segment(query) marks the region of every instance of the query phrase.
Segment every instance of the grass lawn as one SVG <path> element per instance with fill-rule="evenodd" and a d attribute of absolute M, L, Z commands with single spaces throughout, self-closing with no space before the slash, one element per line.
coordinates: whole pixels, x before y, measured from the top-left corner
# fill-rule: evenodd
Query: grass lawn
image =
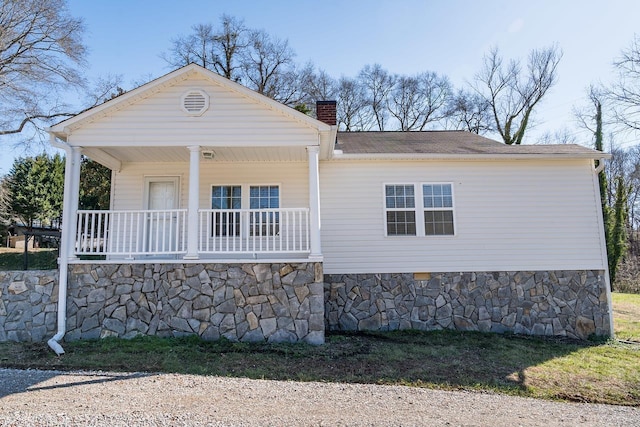
<path fill-rule="evenodd" d="M 611 342 L 600 343 L 554 340 L 506 335 L 445 331 L 427 332 L 403 331 L 385 333 L 329 334 L 325 345 L 316 347 L 303 344 L 251 344 L 226 341 L 206 342 L 194 337 L 165 339 L 152 337 L 143 337 L 127 340 L 109 338 L 97 341 L 78 341 L 64 344 L 66 354 L 58 358 L 44 343 L 32 344 L 0 343 L 0 366 L 26 368 L 169 372 L 285 380 L 391 384 L 446 389 L 463 389 L 480 390 L 541 398 L 640 406 L 640 345 Z"/>
<path fill-rule="evenodd" d="M 640 343 L 640 294 L 626 294 L 613 292 L 612 296 L 614 312 L 614 328 L 616 336 L 618 339 L 636 342 Z"/>
<path fill-rule="evenodd" d="M 40 270 L 57 269 L 57 249 L 44 249 L 29 249 L 28 254 L 28 266 L 29 270 Z M 24 254 L 23 250 L 11 248 L 0 248 L 0 270 L 23 270 Z"/>

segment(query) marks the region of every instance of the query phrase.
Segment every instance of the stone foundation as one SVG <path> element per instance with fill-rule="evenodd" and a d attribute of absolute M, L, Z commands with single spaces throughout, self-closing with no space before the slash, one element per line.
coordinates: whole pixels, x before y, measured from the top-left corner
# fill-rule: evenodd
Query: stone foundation
<path fill-rule="evenodd" d="M 610 332 L 610 320 L 604 271 L 543 271 L 539 272 L 507 272 L 388 274 L 359 274 L 325 275 L 325 314 L 328 330 L 340 331 L 417 329 L 422 330 L 451 329 L 466 331 L 509 332 L 521 334 L 557 336 L 585 339 L 592 335 L 608 336 Z"/>
<path fill-rule="evenodd" d="M 586 271 L 366 274 L 322 275 L 322 263 L 247 264 L 79 264 L 70 266 L 67 305 L 67 340 L 89 339 L 113 336 L 128 338 L 139 335 L 178 336 L 195 334 L 211 341 L 223 337 L 232 340 L 251 341 L 324 343 L 324 329 L 339 331 L 415 329 L 420 330 L 446 329 L 562 336 L 584 339 L 592 335 L 607 336 L 611 329 L 604 271 Z M 0 272 L 0 341 L 42 342 L 56 333 L 58 273 L 54 271 Z"/>
<path fill-rule="evenodd" d="M 42 342 L 54 335 L 56 331 L 58 288 L 58 270 L 49 270 L 47 271 L 0 271 L 0 341 Z"/>
<path fill-rule="evenodd" d="M 128 338 L 139 335 L 178 336 L 194 334 L 211 341 L 222 337 L 238 341 L 305 342 L 321 345 L 324 341 L 324 309 L 322 263 L 276 264 L 251 263 L 247 264 L 118 264 L 70 265 L 67 316 L 67 329 L 66 340 L 91 339 L 112 336 Z"/>

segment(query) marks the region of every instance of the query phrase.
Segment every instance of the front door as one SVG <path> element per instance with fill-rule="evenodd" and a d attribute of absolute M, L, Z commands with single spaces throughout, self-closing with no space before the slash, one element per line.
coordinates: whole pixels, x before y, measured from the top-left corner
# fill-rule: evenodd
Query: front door
<path fill-rule="evenodd" d="M 177 214 L 170 211 L 178 208 L 178 191 L 179 177 L 159 177 L 147 179 L 147 188 L 146 209 L 149 210 L 147 221 L 147 234 L 146 243 L 148 252 L 157 254 L 175 251 L 175 244 L 177 240 Z"/>

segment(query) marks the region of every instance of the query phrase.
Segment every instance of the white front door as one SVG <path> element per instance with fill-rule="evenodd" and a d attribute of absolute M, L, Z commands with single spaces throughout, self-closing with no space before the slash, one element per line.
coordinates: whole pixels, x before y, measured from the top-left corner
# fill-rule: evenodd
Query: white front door
<path fill-rule="evenodd" d="M 178 208 L 178 193 L 179 177 L 159 177 L 157 178 L 148 178 L 146 188 L 147 195 L 146 202 L 146 209 L 154 212 L 149 212 L 147 224 L 147 237 L 146 239 L 147 251 L 153 253 L 161 253 L 175 250 L 175 244 L 177 240 L 177 214 L 170 211 Z"/>

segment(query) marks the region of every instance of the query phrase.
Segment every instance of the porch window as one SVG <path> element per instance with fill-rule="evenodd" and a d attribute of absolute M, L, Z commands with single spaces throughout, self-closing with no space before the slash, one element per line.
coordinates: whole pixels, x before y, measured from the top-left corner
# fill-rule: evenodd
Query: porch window
<path fill-rule="evenodd" d="M 385 185 L 385 204 L 386 226 L 386 235 L 391 236 L 416 235 L 415 191 L 414 184 L 405 185 L 403 184 L 399 185 Z"/>
<path fill-rule="evenodd" d="M 241 192 L 241 186 L 212 186 L 212 209 L 218 209 L 222 211 L 212 213 L 212 232 L 214 236 L 239 236 L 241 228 L 240 223 L 240 212 L 230 210 L 240 210 L 242 197 Z"/>
<path fill-rule="evenodd" d="M 251 210 L 260 209 L 260 210 L 279 209 L 279 186 L 275 185 L 266 185 L 264 186 L 250 186 L 250 194 L 249 201 Z M 277 235 L 279 232 L 279 224 L 280 220 L 278 212 L 270 212 L 252 212 L 250 219 L 250 231 L 251 235 Z"/>
<path fill-rule="evenodd" d="M 452 184 L 423 184 L 423 203 L 424 213 L 425 235 L 454 235 L 453 203 Z"/>

